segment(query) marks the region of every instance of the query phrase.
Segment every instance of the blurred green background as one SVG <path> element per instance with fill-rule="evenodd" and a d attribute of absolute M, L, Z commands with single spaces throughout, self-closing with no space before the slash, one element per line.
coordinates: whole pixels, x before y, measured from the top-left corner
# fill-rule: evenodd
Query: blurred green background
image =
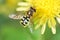
<path fill-rule="evenodd" d="M 40 29 L 36 30 L 35 29 L 33 33 L 32 34 L 28 28 L 26 28 L 22 27 L 19 23 L 19 20 L 13 20 L 8 17 L 9 14 L 14 13 L 15 13 L 15 9 L 17 8 L 17 3 L 21 1 L 26 1 L 24 0 L 0 0 L 0 40 L 60 40 L 60 26 L 57 22 L 56 29 L 57 27 L 57 33 L 54 35 L 52 34 L 51 29 L 49 29 L 47 25 L 45 33 L 46 34 L 42 35 L 40 33 Z"/>

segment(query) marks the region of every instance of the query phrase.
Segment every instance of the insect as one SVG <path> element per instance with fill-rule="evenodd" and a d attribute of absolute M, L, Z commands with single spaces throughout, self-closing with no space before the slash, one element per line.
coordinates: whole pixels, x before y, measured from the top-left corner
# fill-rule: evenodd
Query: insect
<path fill-rule="evenodd" d="M 30 19 L 33 15 L 34 11 L 35 13 L 36 11 L 37 10 L 32 7 L 29 7 L 31 8 L 27 11 L 27 15 L 22 15 L 24 16 L 12 14 L 8 16 L 11 18 L 14 19 L 20 19 L 20 23 L 24 26 L 26 26 L 28 23 L 29 25 Z"/>

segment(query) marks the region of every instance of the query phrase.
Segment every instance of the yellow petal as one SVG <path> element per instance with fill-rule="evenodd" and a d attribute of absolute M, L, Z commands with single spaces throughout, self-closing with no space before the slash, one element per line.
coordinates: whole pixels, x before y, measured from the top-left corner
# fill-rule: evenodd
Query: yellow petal
<path fill-rule="evenodd" d="M 46 27 L 46 23 L 44 24 L 43 25 L 41 29 L 41 34 L 44 34 Z"/>
<path fill-rule="evenodd" d="M 51 24 L 54 28 L 56 24 L 56 22 L 54 18 L 53 18 L 51 18 Z"/>
<path fill-rule="evenodd" d="M 52 18 L 48 20 L 48 26 L 51 27 L 56 25 L 56 22 L 54 18 Z"/>
<path fill-rule="evenodd" d="M 56 27 L 53 27 L 52 25 L 51 29 L 53 34 L 56 34 Z"/>
<path fill-rule="evenodd" d="M 35 30 L 39 28 L 41 25 L 40 23 L 36 25 Z"/>
<path fill-rule="evenodd" d="M 49 18 L 48 23 L 48 27 L 51 28 L 52 26 L 51 27 L 51 22 Z"/>
<path fill-rule="evenodd" d="M 58 17 L 56 18 L 59 24 L 60 24 L 60 18 Z"/>
<path fill-rule="evenodd" d="M 19 1 L 18 6 L 30 6 L 30 4 L 26 2 L 20 2 Z"/>
<path fill-rule="evenodd" d="M 40 20 L 38 24 L 36 25 L 35 29 L 37 29 L 47 21 L 47 20 L 44 15 Z"/>
<path fill-rule="evenodd" d="M 56 23 L 54 18 L 51 18 L 50 20 L 49 18 L 48 25 L 51 29 L 53 34 L 56 34 L 56 26 L 55 28 Z"/>
<path fill-rule="evenodd" d="M 36 25 L 35 29 L 38 29 L 41 25 L 41 21 L 43 18 L 43 16 L 37 25 Z"/>
<path fill-rule="evenodd" d="M 59 16 L 60 13 L 56 13 L 55 15 L 60 18 L 60 14 Z"/>
<path fill-rule="evenodd" d="M 28 11 L 30 9 L 27 7 L 20 7 L 15 10 L 17 11 Z"/>

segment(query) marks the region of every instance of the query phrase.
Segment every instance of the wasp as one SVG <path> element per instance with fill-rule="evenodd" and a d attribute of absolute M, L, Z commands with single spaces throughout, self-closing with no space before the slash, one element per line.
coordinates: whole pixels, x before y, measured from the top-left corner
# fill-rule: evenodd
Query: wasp
<path fill-rule="evenodd" d="M 36 11 L 37 10 L 32 7 L 30 7 L 30 8 L 26 13 L 28 14 L 21 16 L 22 15 L 17 15 L 13 14 L 9 15 L 10 18 L 15 19 L 20 19 L 20 23 L 24 26 L 26 26 L 28 23 L 29 25 L 30 19 L 33 15 L 34 11 L 35 13 Z"/>

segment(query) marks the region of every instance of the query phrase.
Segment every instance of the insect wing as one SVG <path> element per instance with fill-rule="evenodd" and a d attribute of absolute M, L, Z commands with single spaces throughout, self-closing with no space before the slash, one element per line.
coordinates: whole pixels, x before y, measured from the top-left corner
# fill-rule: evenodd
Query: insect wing
<path fill-rule="evenodd" d="M 21 17 L 21 15 L 11 14 L 10 13 L 9 18 L 14 19 L 20 19 Z"/>
<path fill-rule="evenodd" d="M 34 29 L 33 30 L 33 25 L 34 24 L 30 23 L 29 27 L 28 27 L 31 33 L 33 33 Z"/>
<path fill-rule="evenodd" d="M 31 33 L 33 33 L 33 25 L 30 21 L 28 25 L 27 25 Z"/>

